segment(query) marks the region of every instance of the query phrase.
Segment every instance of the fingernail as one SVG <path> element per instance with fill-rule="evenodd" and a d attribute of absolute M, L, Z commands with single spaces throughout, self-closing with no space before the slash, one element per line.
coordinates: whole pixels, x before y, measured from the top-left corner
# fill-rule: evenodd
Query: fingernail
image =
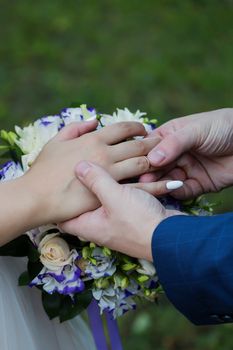
<path fill-rule="evenodd" d="M 179 188 L 183 186 L 183 182 L 181 181 L 170 181 L 166 183 L 166 188 L 169 190 L 174 190 Z"/>
<path fill-rule="evenodd" d="M 79 177 L 85 177 L 89 170 L 90 170 L 91 166 L 88 162 L 84 161 L 81 161 L 76 167 L 76 171 Z"/>
<path fill-rule="evenodd" d="M 164 160 L 166 156 L 165 153 L 159 150 L 153 150 L 148 154 L 148 158 L 150 162 L 154 165 L 158 164 Z"/>

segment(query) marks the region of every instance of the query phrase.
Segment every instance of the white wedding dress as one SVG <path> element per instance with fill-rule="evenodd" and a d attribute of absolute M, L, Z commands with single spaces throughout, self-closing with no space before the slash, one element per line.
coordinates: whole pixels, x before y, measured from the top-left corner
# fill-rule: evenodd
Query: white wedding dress
<path fill-rule="evenodd" d="M 42 307 L 40 291 L 35 288 L 23 287 L 19 287 L 17 283 L 19 275 L 26 270 L 26 264 L 25 259 L 21 258 L 4 257 L 0 257 L 0 350 L 92 350 L 96 349 L 94 343 L 92 336 L 88 327 L 81 317 L 76 317 L 75 319 L 60 324 L 58 320 L 50 321 Z"/>

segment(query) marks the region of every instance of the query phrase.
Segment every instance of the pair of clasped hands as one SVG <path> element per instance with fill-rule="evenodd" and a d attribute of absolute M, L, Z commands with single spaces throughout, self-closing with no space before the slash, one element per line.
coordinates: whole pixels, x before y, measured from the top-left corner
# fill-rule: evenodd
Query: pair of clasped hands
<path fill-rule="evenodd" d="M 4 211 L 0 214 L 1 230 L 1 243 L 3 244 L 31 228 L 57 221 L 61 230 L 82 238 L 138 258 L 152 260 L 151 247 L 151 240 L 153 232 L 160 222 L 172 215 L 185 215 L 178 211 L 165 209 L 156 198 L 167 193 L 178 199 L 187 199 L 209 192 L 215 192 L 233 184 L 233 109 L 228 108 L 184 117 L 171 120 L 147 135 L 142 124 L 134 122 L 118 123 L 96 131 L 97 121 L 70 124 L 65 128 L 45 146 L 31 168 L 24 176 L 11 182 L 0 184 L 1 195 L 8 199 Z M 139 176 L 139 183 L 127 184 L 125 180 Z M 143 136 L 143 139 L 131 139 L 137 136 Z"/>

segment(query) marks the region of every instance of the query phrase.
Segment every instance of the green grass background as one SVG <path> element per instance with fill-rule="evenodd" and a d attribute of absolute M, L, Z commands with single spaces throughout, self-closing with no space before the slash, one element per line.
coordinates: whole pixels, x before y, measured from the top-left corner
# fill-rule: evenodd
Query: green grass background
<path fill-rule="evenodd" d="M 128 107 L 133 111 L 139 108 L 152 117 L 158 117 L 161 123 L 171 118 L 208 110 L 232 106 L 233 88 L 233 1 L 229 0 L 163 0 L 159 1 L 153 0 L 75 0 L 43 0 L 36 2 L 25 0 L 0 1 L 0 128 L 12 129 L 14 124 L 21 124 L 46 114 L 54 114 L 72 102 L 80 101 L 96 107 L 100 111 L 111 112 L 117 107 Z M 148 304 L 142 306 L 139 310 L 124 317 L 121 321 L 121 329 L 125 349 L 164 350 L 200 349 L 207 350 L 228 350 L 233 348 L 233 325 L 213 327 L 194 327 L 164 299 L 159 307 Z M 217 196 L 222 202 L 219 211 L 231 210 L 232 191 L 228 190 Z"/>

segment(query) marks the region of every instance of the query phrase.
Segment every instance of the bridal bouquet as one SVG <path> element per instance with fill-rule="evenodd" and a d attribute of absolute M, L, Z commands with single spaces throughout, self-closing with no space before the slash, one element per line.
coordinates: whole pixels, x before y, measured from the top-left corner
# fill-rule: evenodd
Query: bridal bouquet
<path fill-rule="evenodd" d="M 22 236 L 9 243 L 0 249 L 0 255 L 26 256 L 28 260 L 27 269 L 19 278 L 19 285 L 39 288 L 41 290 L 43 306 L 50 318 L 59 317 L 61 322 L 72 318 L 88 307 L 91 301 L 95 299 L 99 306 L 101 313 L 107 310 L 116 318 L 131 309 L 135 308 L 138 299 L 145 299 L 155 302 L 161 289 L 154 266 L 149 262 L 142 259 L 136 259 L 89 242 L 84 242 L 75 237 L 59 231 L 55 224 L 36 228 L 27 232 Z M 111 115 L 97 114 L 95 109 L 81 105 L 80 107 L 64 109 L 57 115 L 43 117 L 23 128 L 16 126 L 14 132 L 1 131 L 1 138 L 4 143 L 0 148 L 10 160 L 0 169 L 0 181 L 7 181 L 22 176 L 30 167 L 46 143 L 52 138 L 65 126 L 71 123 L 97 118 L 99 122 L 99 128 L 122 121 L 137 121 L 143 123 L 149 133 L 155 127 L 156 121 L 147 119 L 144 114 L 139 111 L 132 113 L 127 109 L 119 109 Z M 170 197 L 160 199 L 165 206 L 187 211 L 197 215 L 211 212 L 211 207 L 203 198 L 187 203 L 178 202 Z"/>

